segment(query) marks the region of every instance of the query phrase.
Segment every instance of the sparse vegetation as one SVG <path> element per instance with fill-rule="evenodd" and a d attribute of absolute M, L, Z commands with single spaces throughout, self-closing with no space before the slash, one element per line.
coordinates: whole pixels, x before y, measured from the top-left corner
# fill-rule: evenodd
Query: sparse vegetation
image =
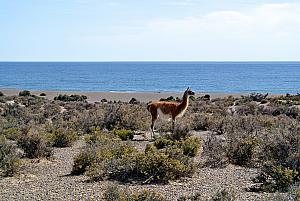
<path fill-rule="evenodd" d="M 47 140 L 47 134 L 45 133 L 40 133 L 44 131 L 42 131 L 35 128 L 29 128 L 28 130 L 21 134 L 21 135 L 17 140 L 18 145 L 24 150 L 26 157 L 31 158 L 46 157 L 50 157 L 52 154 L 52 149 L 50 144 Z"/>
<path fill-rule="evenodd" d="M 170 147 L 166 149 L 157 149 L 152 145 L 147 145 L 147 146 L 144 152 L 140 152 L 130 145 L 121 143 L 117 141 L 100 140 L 90 145 L 75 158 L 75 162 L 73 168 L 73 173 L 81 173 L 85 172 L 91 179 L 96 180 L 108 178 L 123 181 L 137 180 L 143 183 L 158 182 L 165 182 L 179 178 L 183 176 L 187 176 L 193 173 L 195 166 L 191 158 L 184 155 L 182 150 L 177 147 Z"/>
<path fill-rule="evenodd" d="M 232 201 L 236 200 L 236 196 L 234 192 L 232 191 L 228 191 L 224 189 L 220 191 L 219 191 L 213 196 L 211 200 L 214 201 Z"/>
<path fill-rule="evenodd" d="M 299 94 L 274 97 L 270 97 L 265 94 L 252 94 L 238 98 L 230 97 L 212 99 L 208 96 L 192 100 L 185 117 L 177 120 L 174 132 L 170 133 L 170 122 L 158 121 L 156 127 L 161 135 L 153 142 L 148 142 L 141 136 L 134 137 L 135 133 L 149 130 L 150 116 L 146 109 L 146 104 L 134 100 L 130 103 L 102 101 L 98 103 L 86 103 L 86 97 L 77 95 L 73 96 L 61 95 L 52 100 L 48 100 L 37 96 L 32 96 L 29 91 L 24 91 L 17 96 L 1 96 L 0 113 L 0 145 L 1 153 L 0 167 L 2 176 L 12 176 L 18 172 L 21 157 L 29 158 L 48 157 L 52 155 L 53 147 L 59 147 L 72 146 L 73 142 L 81 136 L 85 139 L 86 145 L 74 159 L 73 174 L 86 174 L 92 181 L 103 180 L 110 180 L 142 184 L 147 183 L 165 183 L 190 176 L 199 168 L 199 159 L 204 167 L 224 167 L 229 164 L 246 168 L 257 168 L 260 173 L 254 181 L 259 182 L 254 190 L 269 192 L 285 192 L 300 182 L 300 112 L 299 108 L 300 100 Z M 215 197 L 216 201 L 218 196 L 231 201 L 232 196 L 224 192 Z M 196 200 L 203 196 L 199 195 L 186 200 Z M 174 97 L 169 97 L 167 101 L 177 101 Z M 136 143 L 142 143 L 143 147 L 135 147 Z M 203 135 L 193 131 L 205 131 Z M 134 141 L 140 138 L 144 141 L 141 142 Z M 140 193 L 136 193 L 133 197 L 139 197 Z"/>
<path fill-rule="evenodd" d="M 294 184 L 295 184 L 300 181 L 300 172 L 295 169 L 291 169 L 286 167 L 280 166 L 270 165 L 266 165 L 262 170 L 261 174 L 253 181 L 258 182 L 263 184 L 259 186 L 259 190 L 266 192 L 274 192 L 278 191 L 285 192 Z"/>
<path fill-rule="evenodd" d="M 106 201 L 118 201 L 122 200 L 139 201 L 165 201 L 166 199 L 161 195 L 152 191 L 145 190 L 141 192 L 137 193 L 131 193 L 125 190 L 122 190 L 116 186 L 109 186 L 105 191 L 103 196 L 103 200 Z"/>

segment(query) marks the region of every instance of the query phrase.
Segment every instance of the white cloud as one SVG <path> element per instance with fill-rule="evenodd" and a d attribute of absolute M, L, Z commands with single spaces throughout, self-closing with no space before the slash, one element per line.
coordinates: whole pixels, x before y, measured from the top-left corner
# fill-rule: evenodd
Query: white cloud
<path fill-rule="evenodd" d="M 296 3 L 285 3 L 281 4 L 267 4 L 261 5 L 252 10 L 242 11 L 215 11 L 203 16 L 197 16 L 187 17 L 183 19 L 163 19 L 151 21 L 146 23 L 134 32 L 123 27 L 116 31 L 114 35 L 100 39 L 99 44 L 111 48 L 115 54 L 114 58 L 129 60 L 133 59 L 156 60 L 300 60 L 300 4 Z"/>

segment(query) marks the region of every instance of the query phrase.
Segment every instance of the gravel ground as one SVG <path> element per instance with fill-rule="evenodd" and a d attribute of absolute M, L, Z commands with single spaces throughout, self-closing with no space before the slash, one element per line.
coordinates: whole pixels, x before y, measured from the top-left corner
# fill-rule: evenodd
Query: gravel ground
<path fill-rule="evenodd" d="M 114 182 L 108 181 L 93 182 L 91 183 L 87 182 L 87 177 L 83 176 L 69 176 L 72 169 L 73 162 L 73 158 L 80 150 L 84 145 L 83 141 L 79 140 L 72 147 L 64 148 L 54 148 L 54 159 L 50 161 L 44 159 L 36 160 L 26 160 L 25 164 L 20 175 L 15 177 L 5 178 L 0 178 L 0 200 L 90 200 L 99 200 L 104 189 Z M 212 195 L 224 188 L 233 190 L 237 196 L 239 200 L 274 200 L 272 194 L 254 193 L 248 192 L 244 190 L 254 184 L 250 180 L 257 175 L 258 170 L 254 169 L 244 168 L 230 165 L 225 168 L 221 169 L 203 168 L 199 169 L 192 178 L 188 178 L 165 185 L 135 185 L 137 184 L 119 185 L 122 187 L 135 192 L 144 189 L 148 189 L 157 191 L 161 193 L 169 200 L 176 200 L 179 196 L 194 194 L 199 192 L 204 198 Z M 133 143 L 141 148 L 148 142 L 142 141 Z"/>

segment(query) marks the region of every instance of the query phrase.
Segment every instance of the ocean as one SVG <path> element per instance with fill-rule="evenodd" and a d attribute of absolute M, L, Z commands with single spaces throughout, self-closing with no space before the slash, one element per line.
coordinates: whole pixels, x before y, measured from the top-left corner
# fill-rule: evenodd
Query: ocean
<path fill-rule="evenodd" d="M 281 94 L 288 93 L 300 93 L 300 62 L 0 62 L 0 88 L 8 88 L 32 90 L 46 90 L 112 92 L 181 92 L 190 86 L 195 92 L 221 93 L 248 93 L 253 92 Z"/>

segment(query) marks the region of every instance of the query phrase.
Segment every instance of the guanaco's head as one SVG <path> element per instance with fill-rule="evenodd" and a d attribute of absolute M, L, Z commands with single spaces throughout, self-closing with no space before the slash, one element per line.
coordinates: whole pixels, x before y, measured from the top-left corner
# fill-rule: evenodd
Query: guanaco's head
<path fill-rule="evenodd" d="M 188 87 L 185 92 L 184 94 L 187 96 L 195 95 L 195 93 Z"/>

